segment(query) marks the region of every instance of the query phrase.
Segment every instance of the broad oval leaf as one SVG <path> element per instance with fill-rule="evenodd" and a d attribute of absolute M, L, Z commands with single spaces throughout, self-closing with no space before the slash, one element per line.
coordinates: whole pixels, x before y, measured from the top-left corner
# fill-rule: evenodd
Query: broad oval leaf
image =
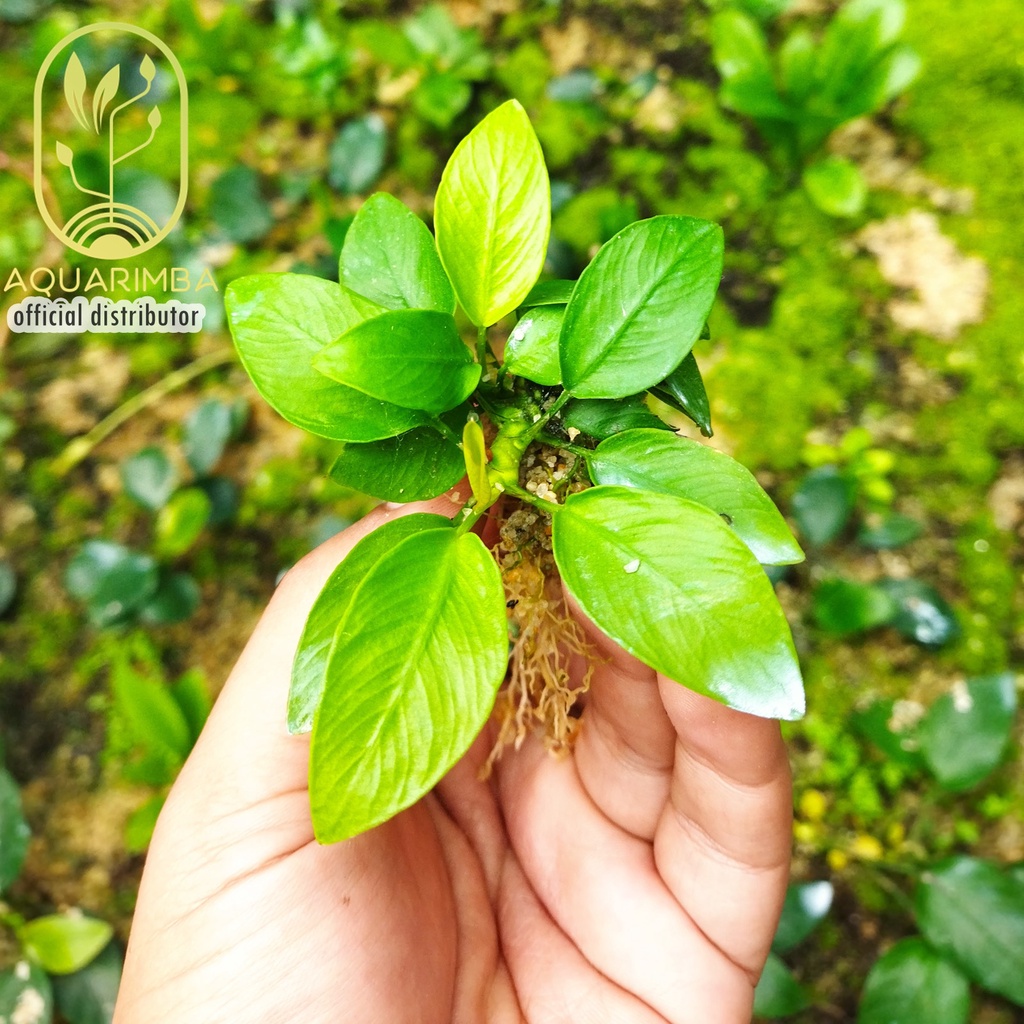
<path fill-rule="evenodd" d="M 378 113 L 370 113 L 347 122 L 339 131 L 328 150 L 328 180 L 331 186 L 349 195 L 363 192 L 372 186 L 383 170 L 387 146 L 387 129 L 383 119 Z"/>
<path fill-rule="evenodd" d="M 602 440 L 627 430 L 640 429 L 654 429 L 671 432 L 672 428 L 653 413 L 647 403 L 645 395 L 641 394 L 618 400 L 592 399 L 576 399 L 568 402 L 561 414 L 560 420 L 564 427 L 574 429 L 595 439 Z"/>
<path fill-rule="evenodd" d="M 717 514 L 697 503 L 673 496 L 599 485 L 570 497 L 554 516 L 554 555 L 564 583 L 593 622 L 626 650 L 670 678 L 739 710 L 765 717 L 795 719 L 804 713 L 803 685 L 789 629 L 769 581 L 751 552 Z"/>
<path fill-rule="evenodd" d="M 230 328 L 243 365 L 262 397 L 286 420 L 317 435 L 337 440 L 368 441 L 389 437 L 423 424 L 422 414 L 381 401 L 328 378 L 313 369 L 312 357 L 366 317 L 380 314 L 381 308 L 331 282 L 303 274 L 265 274 L 243 277 L 229 284 L 224 299 Z"/>
<path fill-rule="evenodd" d="M 288 728 L 291 733 L 310 732 L 323 691 L 328 658 L 335 633 L 343 622 L 361 589 L 363 582 L 377 562 L 404 539 L 426 529 L 450 529 L 451 521 L 439 515 L 417 513 L 400 517 L 379 527 L 356 544 L 327 580 L 309 613 L 293 662 L 288 705 Z"/>
<path fill-rule="evenodd" d="M 763 564 L 792 564 L 803 560 L 803 553 L 775 505 L 746 468 L 725 454 L 692 440 L 659 430 L 628 430 L 603 441 L 587 460 L 595 483 L 626 486 L 686 498 L 705 506 L 722 516 Z"/>
<path fill-rule="evenodd" d="M 754 992 L 754 1013 L 758 1018 L 775 1019 L 791 1016 L 810 1006 L 810 999 L 805 989 L 799 983 L 789 969 L 777 955 L 770 953 Z"/>
<path fill-rule="evenodd" d="M 201 592 L 197 581 L 187 573 L 162 570 L 156 590 L 139 610 L 139 617 L 142 622 L 155 625 L 167 625 L 182 622 L 193 614 L 200 604 Z"/>
<path fill-rule="evenodd" d="M 781 954 L 788 952 L 809 937 L 827 914 L 832 904 L 834 892 L 831 881 L 821 880 L 807 883 L 794 883 L 788 887 L 780 919 L 772 945 L 773 952 Z"/>
<path fill-rule="evenodd" d="M 503 583 L 495 560 L 478 536 L 453 529 L 424 531 L 408 537 L 376 563 L 364 579 L 360 600 L 354 601 L 335 638 L 329 658 L 325 691 L 314 721 L 311 752 L 310 794 L 314 831 L 319 842 L 333 842 L 353 836 L 387 820 L 425 795 L 466 751 L 487 720 L 507 666 L 508 640 Z"/>
<path fill-rule="evenodd" d="M 915 895 L 915 915 L 924 937 L 937 949 L 951 956 L 970 978 L 989 991 L 1001 995 L 1020 1006 L 1024 1006 L 1024 972 L 1020 969 L 1024 956 L 1024 882 L 1000 871 L 994 864 L 972 857 L 958 856 L 944 861 L 923 873 Z"/>
<path fill-rule="evenodd" d="M 970 1006 L 970 994 L 968 981 L 955 965 L 931 948 L 922 939 L 914 937 L 898 942 L 872 966 L 866 981 L 857 1018 L 859 1024 L 967 1024 Z"/>
<path fill-rule="evenodd" d="M 917 734 L 926 763 L 943 787 L 956 792 L 967 790 L 978 784 L 996 768 L 1003 759 L 1010 741 L 1017 704 L 1016 686 L 1011 672 L 962 682 L 954 686 L 953 692 L 944 694 L 933 703 L 920 724 Z"/>
<path fill-rule="evenodd" d="M 22 960 L 0 971 L 0 1020 L 13 1022 L 20 1019 L 41 1024 L 49 1024 L 53 1015 L 53 999 L 51 981 L 43 969 L 37 964 Z"/>
<path fill-rule="evenodd" d="M 961 631 L 952 608 L 932 586 L 914 579 L 885 579 L 876 584 L 896 603 L 896 610 L 889 621 L 894 628 L 904 635 L 927 647 L 938 648 L 953 640 Z"/>
<path fill-rule="evenodd" d="M 210 399 L 201 403 L 191 411 L 185 420 L 182 447 L 187 462 L 197 476 L 203 476 L 211 472 L 222 457 L 225 448 L 233 433 L 234 419 L 231 406 L 216 399 Z"/>
<path fill-rule="evenodd" d="M 176 557 L 186 552 L 196 543 L 209 520 L 212 510 L 210 499 L 204 491 L 197 487 L 190 487 L 177 492 L 158 514 L 154 529 L 156 551 L 160 555 L 171 558 Z"/>
<path fill-rule="evenodd" d="M 563 384 L 574 396 L 589 398 L 620 398 L 656 385 L 680 364 L 700 335 L 714 301 L 723 267 L 724 240 L 721 228 L 710 222 L 682 216 L 660 216 L 630 224 L 609 241 L 583 272 L 567 305 L 560 340 L 560 354 Z"/>
<path fill-rule="evenodd" d="M 420 427 L 392 438 L 366 443 L 346 443 L 329 472 L 335 480 L 366 494 L 392 502 L 411 502 L 432 498 L 447 491 L 461 479 L 465 472 L 462 449 L 431 427 Z"/>
<path fill-rule="evenodd" d="M 538 282 L 530 291 L 522 302 L 520 308 L 524 310 L 544 306 L 563 306 L 567 304 L 575 286 L 576 282 L 571 280 L 555 279 Z"/>
<path fill-rule="evenodd" d="M 26 954 L 50 974 L 60 975 L 72 973 L 81 969 L 95 958 L 113 937 L 113 928 L 109 923 L 77 913 L 49 915 L 31 920 L 20 929 L 19 936 Z"/>
<path fill-rule="evenodd" d="M 4 768 L 0 767 L 0 895 L 18 878 L 24 862 L 30 838 L 30 830 L 23 813 L 20 792 L 15 780 Z"/>
<path fill-rule="evenodd" d="M 562 381 L 559 360 L 559 337 L 564 313 L 562 307 L 542 305 L 523 314 L 509 336 L 504 353 L 504 364 L 511 372 L 543 385 L 556 385 Z"/>
<path fill-rule="evenodd" d="M 111 685 L 115 709 L 135 742 L 146 749 L 165 751 L 180 763 L 187 757 L 193 742 L 188 721 L 168 686 L 136 671 L 125 658 L 114 663 L 111 675 Z"/>
<path fill-rule="evenodd" d="M 822 545 L 836 538 L 846 525 L 853 510 L 856 493 L 854 481 L 833 466 L 824 466 L 810 472 L 802 480 L 793 498 L 793 511 L 799 530 L 812 545 Z"/>
<path fill-rule="evenodd" d="M 550 187 L 541 147 L 522 105 L 511 99 L 486 116 L 456 148 L 444 171 L 435 201 L 435 230 L 441 258 L 462 307 L 476 326 L 490 326 L 517 307 L 525 298 L 541 273 L 546 255 L 550 225 Z"/>
<path fill-rule="evenodd" d="M 654 395 L 667 404 L 684 413 L 700 428 L 702 434 L 707 437 L 713 436 L 710 415 L 710 403 L 698 365 L 691 351 L 677 367 L 659 384 L 652 389 Z"/>
<path fill-rule="evenodd" d="M 845 158 L 830 156 L 808 166 L 803 172 L 803 184 L 815 205 L 824 212 L 834 217 L 855 217 L 862 211 L 867 197 L 867 186 L 861 172 L 857 166 Z"/>
<path fill-rule="evenodd" d="M 122 621 L 141 606 L 157 590 L 159 574 L 156 564 L 149 555 L 138 553 L 113 542 L 93 540 L 87 542 L 69 564 L 65 573 L 65 584 L 70 594 L 86 603 L 90 619 L 97 626 L 104 627 Z"/>
<path fill-rule="evenodd" d="M 400 310 L 386 313 L 358 324 L 316 355 L 313 361 L 314 368 L 328 377 L 373 397 L 408 409 L 437 414 L 453 408 L 469 397 L 480 378 L 481 370 L 462 341 L 451 314 L 422 310 Z"/>
<path fill-rule="evenodd" d="M 454 292 L 438 256 L 433 239 L 426 225 L 398 199 L 386 193 L 377 193 L 369 198 L 358 211 L 345 237 L 340 260 L 340 282 L 351 291 L 387 309 L 429 309 L 450 313 L 455 311 Z"/>
<path fill-rule="evenodd" d="M 812 605 L 815 621 L 824 631 L 839 636 L 847 636 L 862 632 L 890 621 L 896 612 L 896 604 L 884 591 L 874 585 L 841 578 L 830 578 L 822 581 L 814 590 Z"/>
<path fill-rule="evenodd" d="M 124 490 L 133 500 L 153 511 L 157 511 L 167 503 L 177 485 L 178 479 L 177 471 L 163 450 L 154 446 L 143 449 L 123 462 L 121 466 L 121 477 Z"/>

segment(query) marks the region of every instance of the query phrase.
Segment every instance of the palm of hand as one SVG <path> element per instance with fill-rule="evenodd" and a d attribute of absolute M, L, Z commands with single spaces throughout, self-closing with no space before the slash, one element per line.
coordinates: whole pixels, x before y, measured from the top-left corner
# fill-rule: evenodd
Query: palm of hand
<path fill-rule="evenodd" d="M 306 786 L 308 743 L 281 734 L 280 715 L 290 662 L 309 604 L 335 563 L 381 516 L 353 528 L 288 575 L 243 654 L 162 816 L 144 878 L 115 1022 L 380 1022 L 384 1024 L 597 1024 L 742 1024 L 750 1019 L 753 986 L 768 950 L 789 872 L 790 777 L 777 726 L 721 707 L 655 674 L 594 633 L 607 660 L 597 668 L 574 755 L 556 761 L 532 741 L 501 761 L 489 785 L 478 782 L 478 768 L 491 743 L 486 734 L 431 795 L 384 826 L 346 843 L 321 848 L 313 839 Z"/>

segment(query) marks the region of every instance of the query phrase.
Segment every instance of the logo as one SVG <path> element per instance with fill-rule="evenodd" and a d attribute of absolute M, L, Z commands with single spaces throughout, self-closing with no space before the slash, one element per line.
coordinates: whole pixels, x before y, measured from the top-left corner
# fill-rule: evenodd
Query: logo
<path fill-rule="evenodd" d="M 148 31 L 124 23 L 97 23 L 70 33 L 51 50 L 38 71 L 34 93 L 34 192 L 40 214 L 52 233 L 64 244 L 82 255 L 105 260 L 125 259 L 145 252 L 165 238 L 180 218 L 187 195 L 188 121 L 188 90 L 181 66 L 166 44 Z M 177 194 L 140 187 L 140 165 L 147 150 L 159 155 L 161 175 L 177 178 Z M 44 130 L 44 125 L 60 125 L 60 130 Z"/>

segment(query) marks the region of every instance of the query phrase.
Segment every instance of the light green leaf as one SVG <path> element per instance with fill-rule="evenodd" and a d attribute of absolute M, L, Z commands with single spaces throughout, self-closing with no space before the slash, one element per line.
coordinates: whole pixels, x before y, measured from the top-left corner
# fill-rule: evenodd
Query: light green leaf
<path fill-rule="evenodd" d="M 92 108 L 93 116 L 93 126 L 96 133 L 100 132 L 107 108 L 118 90 L 120 81 L 120 64 L 115 64 L 103 76 L 94 91 Z"/>
<path fill-rule="evenodd" d="M 775 505 L 746 468 L 728 456 L 698 442 L 659 430 L 629 430 L 604 440 L 587 460 L 594 482 L 601 484 L 619 485 L 686 498 L 705 506 L 724 518 L 763 564 L 791 564 L 803 560 L 803 553 Z"/>
<path fill-rule="evenodd" d="M 822 159 L 808 166 L 803 172 L 803 183 L 814 204 L 825 213 L 837 217 L 854 217 L 862 212 L 867 196 L 867 187 L 859 168 L 848 160 L 835 156 Z"/>
<path fill-rule="evenodd" d="M 7 889 L 18 877 L 24 863 L 30 838 L 30 830 L 23 813 L 19 788 L 14 780 L 4 768 L 0 766 L 0 893 Z"/>
<path fill-rule="evenodd" d="M 794 948 L 810 936 L 827 914 L 832 904 L 834 892 L 832 884 L 827 880 L 792 884 L 788 887 L 781 916 L 772 945 L 772 950 L 778 954 L 783 954 Z"/>
<path fill-rule="evenodd" d="M 51 981 L 40 966 L 31 962 L 22 960 L 10 967 L 0 971 L 0 1020 L 9 1021 L 25 1020 L 33 1024 L 50 1024 L 53 1018 L 53 998 Z"/>
<path fill-rule="evenodd" d="M 558 279 L 538 282 L 530 291 L 520 305 L 521 311 L 541 306 L 564 306 L 568 301 L 575 285 L 575 281 Z"/>
<path fill-rule="evenodd" d="M 126 724 L 136 742 L 144 748 L 168 753 L 181 763 L 188 754 L 192 745 L 189 723 L 169 689 L 162 683 L 143 675 L 134 669 L 127 658 L 120 658 L 113 666 L 111 684 L 116 712 Z"/>
<path fill-rule="evenodd" d="M 671 432 L 672 428 L 653 413 L 647 403 L 645 395 L 641 394 L 618 400 L 590 399 L 577 399 L 569 401 L 560 415 L 561 422 L 565 427 L 575 429 L 588 436 L 600 440 L 630 429 L 654 429 Z"/>
<path fill-rule="evenodd" d="M 166 796 L 161 793 L 148 800 L 129 815 L 124 828 L 124 841 L 126 849 L 131 853 L 140 853 L 145 851 L 151 841 L 157 822 L 160 813 L 166 800 Z"/>
<path fill-rule="evenodd" d="M 440 128 L 448 128 L 452 122 L 467 106 L 472 96 L 472 90 L 468 83 L 449 72 L 429 73 L 419 84 L 412 94 L 412 105 L 416 112 L 428 122 Z"/>
<path fill-rule="evenodd" d="M 621 398 L 659 383 L 679 365 L 699 337 L 712 306 L 722 272 L 724 244 L 721 228 L 707 221 L 677 216 L 659 216 L 627 226 L 604 246 L 582 274 L 567 305 L 560 340 L 560 354 L 563 383 L 574 396 L 590 398 Z"/>
<path fill-rule="evenodd" d="M 429 309 L 450 313 L 455 309 L 454 293 L 437 253 L 433 239 L 426 225 L 398 199 L 386 193 L 376 193 L 364 203 L 346 233 L 340 260 L 341 283 L 347 288 L 386 309 Z"/>
<path fill-rule="evenodd" d="M 29 922 L 20 930 L 20 938 L 26 954 L 50 974 L 62 975 L 78 971 L 94 959 L 113 937 L 113 928 L 109 923 L 77 913 L 46 915 Z"/>
<path fill-rule="evenodd" d="M 123 462 L 121 466 L 121 478 L 125 493 L 140 504 L 154 512 L 166 504 L 177 485 L 177 472 L 165 453 L 160 448 L 151 446 L 143 449 Z"/>
<path fill-rule="evenodd" d="M 625 649 L 670 678 L 737 709 L 760 716 L 793 719 L 804 713 L 803 687 L 789 629 L 769 580 L 748 548 L 716 513 L 697 503 L 673 496 L 599 485 L 570 497 L 554 516 L 554 555 L 565 585 L 598 627 Z"/>
<path fill-rule="evenodd" d="M 481 371 L 460 336 L 451 314 L 425 310 L 400 310 L 386 313 L 358 324 L 313 357 L 314 368 L 329 377 L 373 397 L 409 409 L 436 414 L 455 408 L 471 394 L 479 380 Z"/>
<path fill-rule="evenodd" d="M 922 939 L 914 937 L 898 942 L 872 966 L 866 981 L 857 1018 L 859 1024 L 967 1024 L 970 1008 L 970 994 L 968 981 L 953 963 L 932 949 Z"/>
<path fill-rule="evenodd" d="M 209 520 L 212 509 L 210 499 L 204 491 L 195 486 L 177 492 L 158 514 L 154 529 L 156 552 L 163 557 L 173 558 L 185 553 L 195 544 Z"/>
<path fill-rule="evenodd" d="M 325 691 L 314 722 L 311 753 L 310 794 L 314 829 L 319 842 L 336 842 L 372 828 L 419 800 L 458 761 L 485 724 L 507 667 L 508 641 L 504 591 L 496 561 L 475 533 L 459 534 L 454 528 L 413 533 L 381 558 L 365 576 L 360 599 L 353 602 L 336 635 L 329 659 Z"/>
<path fill-rule="evenodd" d="M 659 384 L 652 389 L 652 393 L 662 401 L 688 416 L 700 429 L 702 434 L 707 437 L 713 436 L 710 414 L 710 404 L 701 374 L 695 358 L 691 351 L 676 368 Z"/>
<path fill-rule="evenodd" d="M 810 1000 L 805 990 L 796 980 L 788 968 L 775 954 L 770 953 L 754 993 L 754 1013 L 760 1019 L 776 1019 L 790 1016 L 810 1006 Z"/>
<path fill-rule="evenodd" d="M 561 372 L 559 362 L 559 338 L 564 312 L 563 307 L 544 305 L 524 313 L 509 336 L 504 353 L 504 363 L 511 372 L 543 385 L 555 385 L 561 383 Z"/>
<path fill-rule="evenodd" d="M 989 991 L 1003 996 L 1019 1006 L 1024 1006 L 1024 972 L 1021 967 L 1024 950 L 1024 882 L 1001 872 L 993 864 L 972 857 L 958 856 L 947 859 L 923 873 L 915 895 L 915 915 L 924 937 L 938 950 L 949 955 L 970 978 Z"/>
<path fill-rule="evenodd" d="M 926 763 L 943 787 L 956 792 L 970 789 L 985 779 L 1001 763 L 1009 744 L 1017 706 L 1017 695 L 1012 672 L 971 680 L 955 685 L 953 692 L 944 694 L 933 703 L 919 726 L 918 736 Z"/>
<path fill-rule="evenodd" d="M 197 740 L 208 717 L 212 706 L 212 701 L 209 689 L 202 671 L 198 669 L 192 669 L 185 672 L 170 688 L 171 695 L 181 710 L 188 724 L 190 737 L 192 744 Z"/>
<path fill-rule="evenodd" d="M 518 102 L 510 99 L 484 118 L 457 147 L 444 171 L 435 202 L 435 228 L 440 255 L 459 300 L 473 324 L 489 327 L 518 306 L 533 287 L 543 268 L 550 229 L 550 193 L 548 177 L 541 148 L 526 113 Z"/>
<path fill-rule="evenodd" d="M 734 10 L 725 10 L 716 15 L 712 23 L 712 34 L 714 62 L 723 80 L 721 94 L 722 104 L 753 118 L 785 120 L 792 115 L 789 108 L 778 95 L 773 68 L 764 32 L 753 18 Z"/>
<path fill-rule="evenodd" d="M 813 35 L 807 28 L 794 30 L 779 49 L 779 60 L 781 76 L 784 92 L 787 99 L 802 103 L 812 91 L 815 83 L 815 68 L 816 48 Z"/>
<path fill-rule="evenodd" d="M 332 478 L 363 493 L 392 502 L 410 502 L 428 499 L 444 493 L 461 480 L 465 470 L 463 456 L 460 448 L 431 427 L 421 427 L 395 437 L 362 444 L 348 443 L 343 447 L 330 471 Z"/>
<path fill-rule="evenodd" d="M 426 529 L 451 528 L 450 520 L 431 514 L 410 514 L 383 525 L 356 544 L 327 580 L 309 614 L 293 662 L 288 708 L 288 728 L 291 733 L 309 732 L 323 692 L 328 657 L 335 632 L 344 620 L 361 589 L 363 581 L 379 560 L 408 536 Z"/>
<path fill-rule="evenodd" d="M 331 380 L 313 369 L 312 360 L 317 353 L 364 319 L 382 312 L 381 308 L 332 282 L 300 274 L 260 274 L 241 278 L 229 284 L 225 297 L 229 325 L 243 365 L 264 399 L 289 422 L 320 436 L 338 440 L 369 441 L 389 437 L 425 423 L 424 415 L 381 401 Z"/>
<path fill-rule="evenodd" d="M 85 111 L 84 102 L 87 85 L 87 81 L 83 67 L 77 53 L 73 51 L 64 72 L 64 84 L 65 96 L 70 110 L 78 123 L 86 130 L 93 130 Z"/>

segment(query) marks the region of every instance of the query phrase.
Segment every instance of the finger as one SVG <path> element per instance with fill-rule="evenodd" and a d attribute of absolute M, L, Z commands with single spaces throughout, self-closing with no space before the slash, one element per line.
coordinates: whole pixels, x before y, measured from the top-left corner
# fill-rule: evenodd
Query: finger
<path fill-rule="evenodd" d="M 678 735 L 670 797 L 656 831 L 654 850 L 657 867 L 673 894 L 704 934 L 756 980 L 767 955 L 788 882 L 791 845 L 791 785 L 788 760 L 777 722 L 734 711 L 660 676 L 663 704 Z"/>
<path fill-rule="evenodd" d="M 580 781 L 593 801 L 609 819 L 629 833 L 650 841 L 653 837 L 669 794 L 676 735 L 662 703 L 655 672 L 606 637 L 588 620 L 574 600 L 567 596 L 567 605 L 574 617 L 581 623 L 596 653 L 588 698 L 574 750 Z"/>

